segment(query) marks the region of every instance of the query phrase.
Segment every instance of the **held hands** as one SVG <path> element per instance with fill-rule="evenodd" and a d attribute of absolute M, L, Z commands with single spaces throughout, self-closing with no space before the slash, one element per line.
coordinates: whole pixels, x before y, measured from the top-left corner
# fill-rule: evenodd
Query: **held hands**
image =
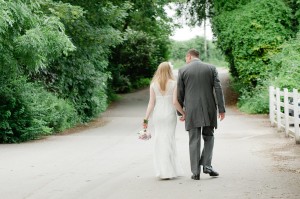
<path fill-rule="evenodd" d="M 185 116 L 186 118 L 185 112 L 180 116 L 179 120 L 183 122 L 185 121 Z"/>

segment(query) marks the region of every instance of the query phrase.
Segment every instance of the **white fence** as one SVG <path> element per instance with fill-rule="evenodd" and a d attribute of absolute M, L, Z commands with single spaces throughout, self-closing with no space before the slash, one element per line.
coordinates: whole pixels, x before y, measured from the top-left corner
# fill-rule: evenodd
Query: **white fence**
<path fill-rule="evenodd" d="M 300 97 L 297 90 L 293 88 L 293 92 L 288 92 L 288 89 L 284 89 L 282 92 L 279 88 L 275 88 L 271 86 L 269 88 L 269 106 L 270 110 L 269 114 L 272 127 L 273 126 L 277 126 L 278 131 L 280 131 L 284 130 L 287 137 L 289 136 L 293 136 L 294 137 L 297 144 L 300 144 L 300 136 L 299 125 L 300 121 L 299 116 L 300 112 L 298 103 L 300 98 Z M 289 112 L 293 112 L 292 116 L 290 116 Z"/>

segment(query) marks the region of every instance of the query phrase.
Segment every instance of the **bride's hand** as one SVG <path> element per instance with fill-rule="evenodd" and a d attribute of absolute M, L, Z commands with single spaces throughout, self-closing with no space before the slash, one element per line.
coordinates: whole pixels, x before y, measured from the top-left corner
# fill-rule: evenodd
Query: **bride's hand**
<path fill-rule="evenodd" d="M 143 128 L 146 129 L 147 129 L 148 125 L 148 119 L 144 119 L 143 122 Z"/>
<path fill-rule="evenodd" d="M 181 122 L 185 121 L 185 113 L 181 115 L 183 116 L 180 117 L 180 121 L 183 121 Z"/>
<path fill-rule="evenodd" d="M 148 125 L 149 124 L 143 123 L 143 129 L 147 129 Z"/>

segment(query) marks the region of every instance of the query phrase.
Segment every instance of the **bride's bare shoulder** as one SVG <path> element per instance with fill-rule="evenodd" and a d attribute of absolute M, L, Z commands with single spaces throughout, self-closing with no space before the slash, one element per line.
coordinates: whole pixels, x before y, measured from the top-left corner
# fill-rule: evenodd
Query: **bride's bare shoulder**
<path fill-rule="evenodd" d="M 150 84 L 150 88 L 154 88 L 155 86 L 155 82 L 151 82 Z"/>

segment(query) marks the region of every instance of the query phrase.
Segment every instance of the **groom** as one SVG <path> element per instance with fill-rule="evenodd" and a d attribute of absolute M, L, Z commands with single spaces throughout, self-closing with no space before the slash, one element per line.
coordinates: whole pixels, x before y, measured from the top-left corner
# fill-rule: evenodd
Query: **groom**
<path fill-rule="evenodd" d="M 190 49 L 186 55 L 186 65 L 178 71 L 178 83 L 177 87 L 178 91 L 178 100 L 181 106 L 185 107 L 186 114 L 185 123 L 185 127 L 189 134 L 189 145 L 191 169 L 193 174 L 191 178 L 198 181 L 200 177 L 201 164 L 203 167 L 203 173 L 209 174 L 211 176 L 218 176 L 219 174 L 212 168 L 211 164 L 213 152 L 214 140 L 214 128 L 217 128 L 217 110 L 218 112 L 218 116 L 222 121 L 225 116 L 225 107 L 223 94 L 217 70 L 214 66 L 201 62 L 199 58 L 199 52 L 194 49 Z M 201 155 L 201 134 L 203 135 L 204 147 Z"/>

